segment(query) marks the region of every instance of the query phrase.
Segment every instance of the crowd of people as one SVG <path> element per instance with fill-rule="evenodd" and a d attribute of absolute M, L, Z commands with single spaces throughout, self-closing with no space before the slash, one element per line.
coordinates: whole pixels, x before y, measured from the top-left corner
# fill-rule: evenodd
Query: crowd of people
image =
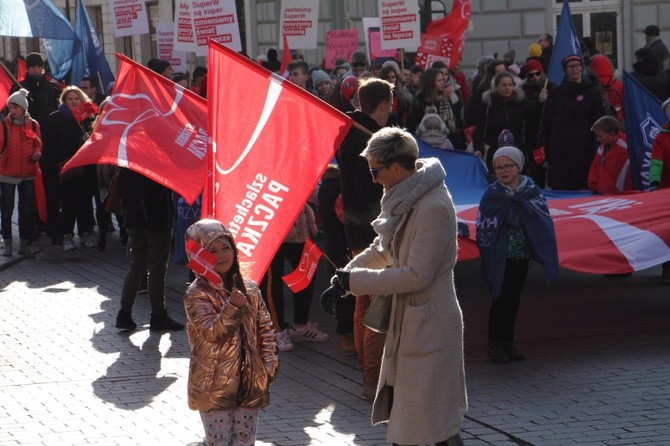
<path fill-rule="evenodd" d="M 220 222 L 193 218 L 180 222 L 174 206 L 189 207 L 169 189 L 131 170 L 112 166 L 90 166 L 60 171 L 91 134 L 105 101 L 94 80 L 85 76 L 78 86 L 60 86 L 45 76 L 43 56 L 34 52 L 26 57 L 27 76 L 8 99 L 0 140 L 0 204 L 4 256 L 13 256 L 12 217 L 18 190 L 19 254 L 34 258 L 30 245 L 43 231 L 67 252 L 79 247 L 106 250 L 106 233 L 115 229 L 103 204 L 113 178 L 117 182 L 123 213 L 115 216 L 123 245 L 129 246 L 129 265 L 115 326 L 125 331 L 138 328 L 131 314 L 137 293 L 147 290 L 151 306 L 150 330 L 182 330 L 185 326 L 169 317 L 165 308 L 165 281 L 171 252 L 185 264 L 184 240 L 195 240 L 216 257 L 219 282 L 194 273 L 185 297 L 186 325 L 192 352 L 188 405 L 201 413 L 209 445 L 223 438 L 236 438 L 237 444 L 253 444 L 259 407 L 268 404 L 268 389 L 277 372 L 277 352 L 293 351 L 295 342 L 327 342 L 331 337 L 310 320 L 314 285 L 292 295 L 292 317 L 285 315 L 284 263 L 297 267 L 305 242 L 323 231 L 333 284 L 321 296 L 321 308 L 338 319 L 336 332 L 342 354 L 357 356 L 362 376 L 361 398 L 373 404 L 373 421 L 389 423 L 388 438 L 395 444 L 430 443 L 460 445 L 459 427 L 467 407 L 463 360 L 463 322 L 453 283 L 457 239 L 454 206 L 444 185 L 445 169 L 434 159 L 418 160 L 417 138 L 436 148 L 472 152 L 489 168 L 491 184 L 481 201 L 476 236 L 482 257 L 482 272 L 493 299 L 489 315 L 488 356 L 495 365 L 526 359 L 514 344 L 514 328 L 530 260 L 541 262 L 550 281 L 559 271 L 555 235 L 541 188 L 615 193 L 632 187 L 625 136 L 623 88 L 610 59 L 584 40 L 583 55 L 571 54 L 561 60 L 565 78 L 555 86 L 546 76 L 553 49 L 553 36 L 544 33 L 530 46 L 525 60 L 517 61 L 515 51 L 480 58 L 471 76 L 440 61 L 426 68 L 403 58 L 371 62 L 361 50 L 330 70 L 295 58 L 287 67 L 286 79 L 345 113 L 355 122 L 323 176 L 319 191 L 304 205 L 258 286 L 244 278 L 231 234 Z M 633 76 L 660 100 L 670 122 L 670 55 L 655 24 L 644 29 L 648 44 L 634 53 Z M 670 123 L 665 123 L 654 143 L 649 176 L 651 190 L 670 187 Z M 175 73 L 167 60 L 151 59 L 147 67 L 206 98 L 208 69 L 198 66 L 191 75 Z M 388 332 L 371 329 L 364 320 L 378 295 L 392 296 Z M 47 219 L 40 224 L 33 202 L 40 173 Z M 258 63 L 281 75 L 275 49 Z M 670 262 L 663 265 L 662 283 L 670 283 Z"/>

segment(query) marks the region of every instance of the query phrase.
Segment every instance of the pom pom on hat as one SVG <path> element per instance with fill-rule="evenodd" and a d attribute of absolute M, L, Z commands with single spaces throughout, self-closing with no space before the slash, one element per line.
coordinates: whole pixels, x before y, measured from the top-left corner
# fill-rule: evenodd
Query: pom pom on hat
<path fill-rule="evenodd" d="M 542 48 L 538 43 L 534 43 L 530 45 L 529 50 L 529 56 L 532 57 L 540 57 L 542 54 Z"/>
<path fill-rule="evenodd" d="M 518 166 L 520 170 L 523 169 L 525 161 L 524 155 L 521 150 L 515 147 L 511 146 L 504 146 L 499 148 L 494 152 L 492 162 L 494 164 L 496 159 L 502 156 L 505 156 L 511 159 Z"/>
<path fill-rule="evenodd" d="M 11 95 L 10 95 L 7 101 L 7 104 L 13 104 L 20 107 L 25 111 L 28 109 L 28 102 L 27 97 L 29 93 L 28 90 L 22 88 Z"/>
<path fill-rule="evenodd" d="M 500 133 L 497 140 L 498 146 L 498 147 L 509 146 L 515 146 L 515 138 L 512 132 L 508 129 L 503 129 Z"/>

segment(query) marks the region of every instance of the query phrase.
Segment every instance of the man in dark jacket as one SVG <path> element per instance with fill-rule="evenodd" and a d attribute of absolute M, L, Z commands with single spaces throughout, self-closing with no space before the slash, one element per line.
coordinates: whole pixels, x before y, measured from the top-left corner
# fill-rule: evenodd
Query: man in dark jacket
<path fill-rule="evenodd" d="M 670 52 L 660 37 L 660 28 L 655 25 L 649 25 L 644 30 L 645 40 L 646 44 L 645 47 L 650 49 L 654 58 L 660 65 L 662 70 L 668 68 L 668 63 L 670 59 Z"/>
<path fill-rule="evenodd" d="M 370 136 L 387 123 L 391 111 L 393 85 L 377 77 L 359 81 L 358 93 L 361 110 L 347 113 L 358 125 L 351 128 L 341 145 L 336 155 L 341 174 L 341 190 L 344 213 L 344 226 L 348 246 L 354 256 L 368 247 L 376 235 L 370 223 L 380 214 L 380 202 L 383 190 L 379 184 L 374 183 L 366 160 L 360 155 L 366 147 Z M 354 318 L 354 340 L 360 366 L 363 372 L 364 383 L 362 397 L 370 402 L 374 399 L 381 363 L 381 358 L 386 335 L 371 331 L 363 325 L 363 319 L 373 296 L 359 295 L 356 299 Z"/>
<path fill-rule="evenodd" d="M 167 270 L 171 246 L 174 206 L 171 190 L 138 173 L 121 167 L 118 178 L 120 196 L 124 217 L 124 224 L 128 232 L 130 247 L 131 264 L 124 282 L 121 298 L 121 306 L 115 325 L 118 329 L 133 330 L 137 327 L 131 314 L 136 295 L 144 278 L 148 275 L 147 284 L 151 308 L 150 331 L 172 331 L 181 330 L 185 327 L 169 317 L 165 308 L 165 291 Z M 150 69 L 160 74 L 164 74 L 170 62 L 152 59 L 149 64 Z"/>
<path fill-rule="evenodd" d="M 544 146 L 548 168 L 548 184 L 552 189 L 565 190 L 575 190 L 586 189 L 589 169 L 596 152 L 596 148 L 594 136 L 590 129 L 595 121 L 605 114 L 602 95 L 597 86 L 597 77 L 583 76 L 582 58 L 572 53 L 561 61 L 566 75 L 561 83 L 550 90 L 543 110 L 538 138 L 538 146 Z"/>
<path fill-rule="evenodd" d="M 44 61 L 40 53 L 30 53 L 26 58 L 26 78 L 20 82 L 21 86 L 29 91 L 28 99 L 29 105 L 28 111 L 32 118 L 38 121 L 41 129 L 45 129 L 49 115 L 58 109 L 61 92 L 60 88 L 53 82 L 46 79 L 44 72 Z"/>
<path fill-rule="evenodd" d="M 663 71 L 660 64 L 654 57 L 650 48 L 644 47 L 635 51 L 635 55 L 636 61 L 633 66 L 632 76 L 661 101 L 663 101 L 670 96 L 670 76 L 667 72 Z"/>

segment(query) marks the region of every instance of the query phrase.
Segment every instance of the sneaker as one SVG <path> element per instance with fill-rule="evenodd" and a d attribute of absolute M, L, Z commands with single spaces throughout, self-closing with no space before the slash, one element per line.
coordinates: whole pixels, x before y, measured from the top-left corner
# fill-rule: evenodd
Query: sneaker
<path fill-rule="evenodd" d="M 329 341 L 329 335 L 321 331 L 317 328 L 318 324 L 309 322 L 303 327 L 293 327 L 289 329 L 289 334 L 292 339 L 309 341 L 322 343 Z"/>
<path fill-rule="evenodd" d="M 96 242 L 92 239 L 92 234 L 89 232 L 85 233 L 83 233 L 80 237 L 80 241 L 81 245 L 87 248 L 91 248 L 97 246 Z"/>
<path fill-rule="evenodd" d="M 277 346 L 278 350 L 282 352 L 293 351 L 294 349 L 294 345 L 291 340 L 288 333 L 288 329 L 277 332 Z"/>
<path fill-rule="evenodd" d="M 75 246 L 73 240 L 73 236 L 71 235 L 65 235 L 63 238 L 63 246 L 65 251 L 70 251 L 75 249 Z"/>

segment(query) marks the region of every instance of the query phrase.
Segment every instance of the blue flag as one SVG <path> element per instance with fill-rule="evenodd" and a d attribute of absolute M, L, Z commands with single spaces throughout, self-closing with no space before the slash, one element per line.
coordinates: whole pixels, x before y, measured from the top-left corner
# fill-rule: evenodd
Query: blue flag
<path fill-rule="evenodd" d="M 0 35 L 15 37 L 39 37 L 46 54 L 53 78 L 62 79 L 70 70 L 72 57 L 80 50 L 80 43 L 70 23 L 57 7 L 49 0 L 0 0 Z"/>
<path fill-rule="evenodd" d="M 479 202 L 484 191 L 487 187 L 489 183 L 487 177 L 487 170 L 481 160 L 472 154 L 463 151 L 440 149 L 431 146 L 420 139 L 416 138 L 419 149 L 419 157 L 422 158 L 434 157 L 439 159 L 447 174 L 445 182 L 452 196 L 454 203 L 458 205 L 474 204 Z"/>
<path fill-rule="evenodd" d="M 667 119 L 660 107 L 661 102 L 641 84 L 628 72 L 624 71 L 623 78 L 625 113 L 625 121 L 630 164 L 634 188 L 638 190 L 646 190 L 649 186 L 649 168 L 652 144 L 662 125 Z"/>
<path fill-rule="evenodd" d="M 551 58 L 550 60 L 547 74 L 550 81 L 556 84 L 560 84 L 564 77 L 564 71 L 560 61 L 571 54 L 576 54 L 581 57 L 582 53 L 580 48 L 579 41 L 572 19 L 568 0 L 564 0 L 561 15 L 559 19 L 558 27 Z"/>
<path fill-rule="evenodd" d="M 76 34 L 82 43 L 82 51 L 75 57 L 72 65 L 71 84 L 78 85 L 82 77 L 89 76 L 93 79 L 93 82 L 99 85 L 99 90 L 104 93 L 108 83 L 114 80 L 114 76 L 108 63 L 101 43 L 96 31 L 91 25 L 91 21 L 82 0 L 78 1 Z"/>

